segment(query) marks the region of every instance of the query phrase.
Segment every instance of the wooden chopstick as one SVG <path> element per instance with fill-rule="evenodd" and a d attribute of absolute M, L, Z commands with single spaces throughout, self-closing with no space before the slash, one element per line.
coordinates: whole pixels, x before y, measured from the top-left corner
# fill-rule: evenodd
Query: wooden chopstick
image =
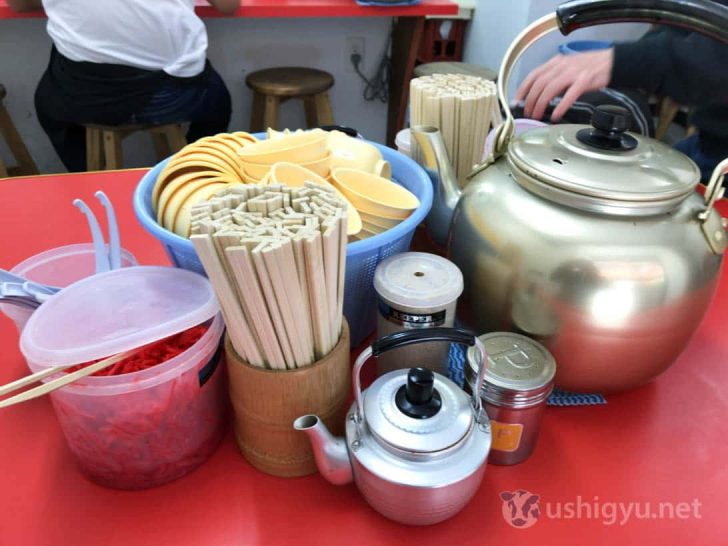
<path fill-rule="evenodd" d="M 118 354 L 95 363 L 57 379 L 31 389 L 4 400 L 0 401 L 0 408 L 11 406 L 20 403 L 37 398 L 60 388 L 79 379 L 111 366 L 116 363 L 138 352 L 141 348 Z M 70 366 L 57 366 L 31 375 L 3 386 L 0 390 L 0 394 L 6 394 L 57 373 L 61 372 Z"/>
<path fill-rule="evenodd" d="M 263 358 L 245 319 L 235 291 L 227 275 L 216 250 L 215 245 L 210 235 L 192 235 L 190 239 L 211 281 L 221 308 L 232 344 L 239 356 L 244 359 L 252 365 L 263 366 Z"/>
<path fill-rule="evenodd" d="M 248 248 L 244 246 L 228 247 L 225 252 L 238 286 L 241 290 L 243 296 L 241 302 L 247 310 L 247 315 L 255 318 L 252 322 L 262 346 L 262 350 L 266 360 L 272 369 L 287 369 L 285 358 L 278 342 L 268 309 L 264 300 L 262 290 Z"/>

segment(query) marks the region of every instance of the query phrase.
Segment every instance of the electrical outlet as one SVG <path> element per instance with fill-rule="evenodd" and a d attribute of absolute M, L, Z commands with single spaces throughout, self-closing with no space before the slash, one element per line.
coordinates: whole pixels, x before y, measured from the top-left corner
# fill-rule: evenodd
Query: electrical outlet
<path fill-rule="evenodd" d="M 365 63 L 365 37 L 348 37 L 346 41 L 346 47 L 345 52 L 346 56 L 345 61 L 345 65 L 348 71 L 353 72 L 354 68 L 351 61 L 352 55 L 356 54 L 360 56 L 359 68 L 363 71 Z"/>

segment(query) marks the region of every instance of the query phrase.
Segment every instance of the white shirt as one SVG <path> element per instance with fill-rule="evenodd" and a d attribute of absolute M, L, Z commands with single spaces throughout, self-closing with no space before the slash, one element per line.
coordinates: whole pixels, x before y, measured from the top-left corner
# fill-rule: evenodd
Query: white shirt
<path fill-rule="evenodd" d="M 203 71 L 207 48 L 207 33 L 203 23 L 194 11 L 194 0 L 43 0 L 43 5 L 48 17 L 47 30 L 59 52 L 71 60 L 125 65 L 151 70 L 162 70 L 171 75 L 181 77 L 192 77 Z"/>

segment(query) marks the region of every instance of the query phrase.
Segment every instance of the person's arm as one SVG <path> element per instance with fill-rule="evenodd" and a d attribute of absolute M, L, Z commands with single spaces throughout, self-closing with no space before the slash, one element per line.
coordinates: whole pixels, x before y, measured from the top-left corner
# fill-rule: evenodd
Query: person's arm
<path fill-rule="evenodd" d="M 13 11 L 20 12 L 25 12 L 39 10 L 43 8 L 41 0 L 7 0 L 9 6 Z"/>
<path fill-rule="evenodd" d="M 691 106 L 704 106 L 728 103 L 728 72 L 725 67 L 728 57 L 728 45 L 698 34 L 671 29 L 655 35 L 651 40 L 641 40 L 640 42 L 616 44 L 614 48 L 614 64 L 611 75 L 610 85 L 617 87 L 639 88 L 647 92 L 669 97 L 681 104 Z"/>
<path fill-rule="evenodd" d="M 550 100 L 563 93 L 563 98 L 553 112 L 552 121 L 559 121 L 582 93 L 599 90 L 608 85 L 624 88 L 638 88 L 648 92 L 670 97 L 680 104 L 699 106 L 728 102 L 728 72 L 724 68 L 728 53 L 728 46 L 704 36 L 675 29 L 660 29 L 635 42 L 619 43 L 609 50 L 569 55 L 558 55 L 528 75 L 517 91 L 516 100 L 525 100 L 524 114 L 535 119 L 541 119 Z"/>
<path fill-rule="evenodd" d="M 228 15 L 232 15 L 240 6 L 240 0 L 208 0 L 211 6 L 222 13 Z"/>

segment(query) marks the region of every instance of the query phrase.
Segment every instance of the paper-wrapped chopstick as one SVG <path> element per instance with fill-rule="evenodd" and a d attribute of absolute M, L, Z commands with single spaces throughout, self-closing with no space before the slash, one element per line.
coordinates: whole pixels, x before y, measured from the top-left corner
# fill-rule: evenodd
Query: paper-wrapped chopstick
<path fill-rule="evenodd" d="M 439 128 L 461 186 L 475 164 L 480 163 L 483 155 L 485 141 L 489 131 L 501 123 L 501 116 L 496 96 L 495 83 L 481 78 L 460 74 L 433 74 L 435 75 L 413 79 L 410 88 L 411 103 L 410 107 L 411 125 L 429 125 Z"/>

